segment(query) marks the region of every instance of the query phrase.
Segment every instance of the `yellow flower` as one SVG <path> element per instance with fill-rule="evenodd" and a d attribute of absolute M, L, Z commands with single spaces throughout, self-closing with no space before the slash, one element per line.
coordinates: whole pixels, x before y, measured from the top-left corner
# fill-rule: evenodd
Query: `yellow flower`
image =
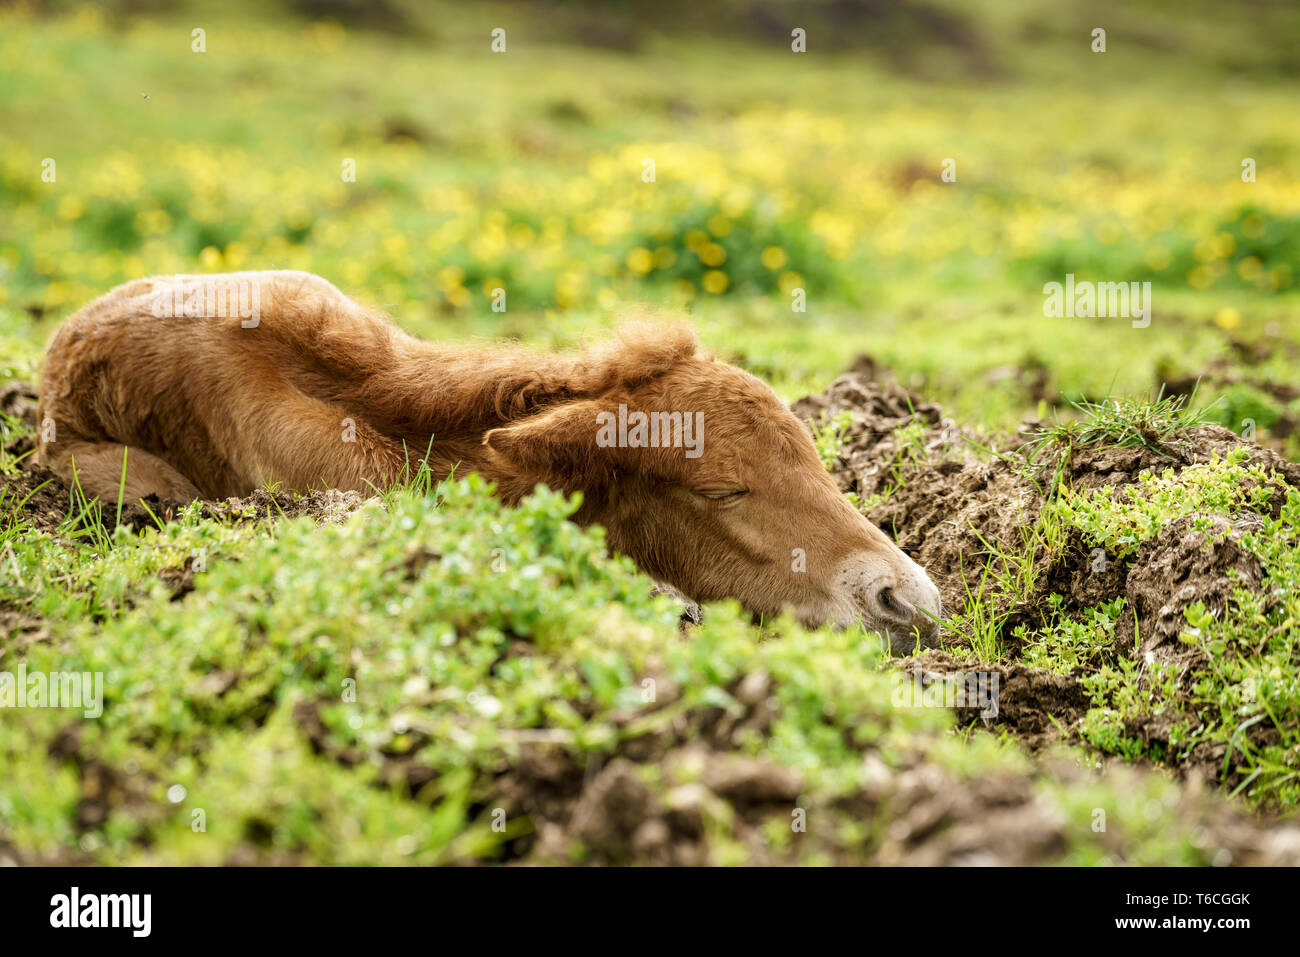
<path fill-rule="evenodd" d="M 554 294 L 556 305 L 565 310 L 578 302 L 586 285 L 586 277 L 576 272 L 569 271 L 561 273 L 556 279 Z"/>
<path fill-rule="evenodd" d="M 764 249 L 761 255 L 762 264 L 769 270 L 776 270 L 785 266 L 788 261 L 787 255 L 783 249 L 777 246 L 769 246 Z"/>
<path fill-rule="evenodd" d="M 651 234 L 655 239 L 661 242 L 668 242 L 674 237 L 674 229 L 670 222 L 664 221 L 655 226 Z"/>
<path fill-rule="evenodd" d="M 224 251 L 224 258 L 227 266 L 233 270 L 237 270 L 247 261 L 248 251 L 247 246 L 243 243 L 239 241 L 233 241 L 227 245 Z"/>
<path fill-rule="evenodd" d="M 669 269 L 675 264 L 676 258 L 676 253 L 670 246 L 661 246 L 654 251 L 654 266 L 658 269 Z"/>
<path fill-rule="evenodd" d="M 753 203 L 753 189 L 743 185 L 738 185 L 733 187 L 723 196 L 721 204 L 725 215 L 732 217 L 740 216 Z M 715 233 L 720 236 L 725 234 Z"/>
<path fill-rule="evenodd" d="M 716 267 L 721 265 L 725 262 L 727 257 L 725 249 L 720 244 L 709 242 L 696 251 L 702 263 L 707 266 L 712 267 Z"/>
<path fill-rule="evenodd" d="M 1232 331 L 1236 329 L 1240 326 L 1242 318 L 1241 314 L 1237 309 L 1230 307 L 1226 307 L 1219 310 L 1216 315 L 1214 321 L 1218 326 L 1226 331 Z"/>
<path fill-rule="evenodd" d="M 714 269 L 707 272 L 702 279 L 701 284 L 706 291 L 712 294 L 719 295 L 726 291 L 729 285 L 728 277 L 722 271 Z"/>
<path fill-rule="evenodd" d="M 639 275 L 643 275 L 651 271 L 654 265 L 654 256 L 649 250 L 642 247 L 636 247 L 628 253 L 626 259 L 626 264 L 631 271 Z"/>
<path fill-rule="evenodd" d="M 217 247 L 209 245 L 202 250 L 199 258 L 203 269 L 209 271 L 215 271 L 221 268 L 222 258 L 221 252 Z"/>
<path fill-rule="evenodd" d="M 1219 233 L 1213 236 L 1203 239 L 1196 244 L 1194 251 L 1197 259 L 1202 263 L 1206 263 L 1216 259 L 1221 259 L 1231 254 L 1235 248 L 1235 240 L 1231 235 L 1224 233 Z"/>

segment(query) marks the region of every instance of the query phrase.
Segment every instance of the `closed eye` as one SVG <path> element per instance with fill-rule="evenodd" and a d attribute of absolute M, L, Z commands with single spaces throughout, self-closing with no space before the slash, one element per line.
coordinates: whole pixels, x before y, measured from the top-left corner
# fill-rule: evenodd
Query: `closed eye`
<path fill-rule="evenodd" d="M 712 501 L 729 501 L 738 499 L 748 493 L 748 489 L 715 488 L 717 489 L 706 489 L 696 490 L 696 494 Z"/>

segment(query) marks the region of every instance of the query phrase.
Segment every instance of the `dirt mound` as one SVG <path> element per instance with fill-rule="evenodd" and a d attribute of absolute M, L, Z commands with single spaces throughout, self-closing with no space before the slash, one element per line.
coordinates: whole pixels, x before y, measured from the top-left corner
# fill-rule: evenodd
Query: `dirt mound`
<path fill-rule="evenodd" d="M 1257 558 L 1240 544 L 1242 534 L 1263 524 L 1258 516 L 1248 515 L 1230 520 L 1216 515 L 1208 532 L 1192 528 L 1193 516 L 1176 520 L 1142 546 L 1127 575 L 1125 585 L 1128 606 L 1142 623 L 1140 644 L 1134 656 L 1151 656 L 1179 664 L 1200 654 L 1194 647 L 1182 644 L 1177 639 L 1187 625 L 1181 610 L 1199 601 L 1214 615 L 1222 615 L 1234 588 L 1260 586 L 1264 574 Z M 1121 616 L 1116 629 L 1117 645 L 1122 652 L 1134 653 L 1134 623 L 1132 615 Z"/>
<path fill-rule="evenodd" d="M 884 796 L 892 821 L 884 840 L 871 859 L 872 864 L 922 866 L 1024 866 L 1045 863 L 1067 847 L 1078 826 L 1040 794 L 1043 781 L 1050 778 L 1058 787 L 1083 790 L 1096 780 L 1076 759 L 1047 757 L 1033 773 L 958 778 L 929 763 L 920 763 L 886 782 Z M 1188 827 L 1200 848 L 1212 849 L 1215 864 L 1255 865 L 1282 864 L 1300 856 L 1300 829 L 1292 827 L 1260 828 L 1258 822 L 1209 799 L 1198 781 L 1189 781 L 1176 791 L 1168 802 L 1155 802 L 1146 812 L 1174 826 Z M 1107 864 L 1129 864 L 1126 838 L 1112 828 L 1093 834 Z M 1138 770 L 1115 765 L 1104 772 L 1115 787 L 1137 789 L 1141 783 Z"/>
<path fill-rule="evenodd" d="M 823 394 L 799 400 L 791 408 L 813 426 L 847 412 L 852 417 L 831 473 L 843 491 L 859 495 L 868 505 L 866 516 L 893 536 L 900 547 L 930 571 L 949 609 L 962 607 L 966 584 L 977 579 L 983 560 L 993 549 L 1020 550 L 1026 546 L 1025 530 L 1035 522 L 1043 506 L 1049 474 L 1034 473 L 1012 458 L 992 458 L 983 447 L 1015 448 L 1044 423 L 1027 422 L 1020 435 L 981 440 L 957 428 L 939 406 L 899 387 L 877 364 L 864 357 Z M 1082 489 L 1133 484 L 1143 471 L 1176 470 L 1223 456 L 1240 446 L 1248 449 L 1248 463 L 1279 474 L 1288 484 L 1300 488 L 1300 466 L 1215 425 L 1201 425 L 1158 447 L 1113 445 L 1075 446 L 1065 461 L 1064 476 L 1071 486 Z M 1054 590 L 1076 596 L 1080 609 L 1096 602 L 1100 593 L 1117 593 L 1095 578 L 1088 561 L 1066 561 L 1046 570 Z M 1083 543 L 1074 541 L 1076 557 Z M 1203 569 L 1216 574 L 1227 569 Z"/>
<path fill-rule="evenodd" d="M 943 683 L 960 682 L 962 687 L 970 687 L 969 680 L 977 677 L 994 690 L 995 707 L 954 697 L 954 710 L 959 721 L 966 724 L 995 722 L 1012 731 L 1029 747 L 1038 748 L 1058 740 L 1062 729 L 1074 724 L 1088 710 L 1089 704 L 1086 696 L 1074 677 L 1031 668 L 1019 662 L 999 663 L 980 663 L 956 660 L 943 651 L 931 650 L 920 655 L 904 659 L 898 664 L 901 671 L 919 681 L 924 690 Z"/>
<path fill-rule="evenodd" d="M 998 554 L 1019 555 L 1034 546 L 1029 533 L 1046 502 L 1052 470 L 1034 471 L 1015 455 L 992 455 L 985 449 L 1015 449 L 1046 424 L 1027 422 L 1020 435 L 980 440 L 959 431 L 937 406 L 897 386 L 876 363 L 863 359 L 822 394 L 795 402 L 793 410 L 813 426 L 848 413 L 850 422 L 831 472 L 842 490 L 862 496 L 867 516 L 933 575 L 948 613 L 962 612 L 970 594 L 978 594 L 985 566 L 1005 575 L 1007 567 Z M 1116 625 L 1114 654 L 1170 664 L 1186 679 L 1202 652 L 1178 639 L 1185 628 L 1184 610 L 1197 601 L 1213 614 L 1223 613 L 1235 588 L 1260 584 L 1262 571 L 1256 558 L 1240 544 L 1242 534 L 1261 525 L 1262 515 L 1246 512 L 1229 517 L 1215 516 L 1205 531 L 1203 515 L 1174 520 L 1127 561 L 1101 561 L 1073 527 L 1056 553 L 1035 555 L 1032 593 L 1012 601 L 990 580 L 992 613 L 1005 617 L 1001 635 L 1012 659 L 1021 651 L 1012 632 L 1019 625 L 1042 629 L 1058 614 L 1072 617 L 1120 596 L 1126 603 Z M 1180 470 L 1245 447 L 1248 461 L 1300 489 L 1300 466 L 1219 426 L 1199 424 L 1162 441 L 1144 435 L 1145 445 L 1075 445 L 1061 460 L 1063 480 L 1076 490 L 1133 484 L 1143 471 Z M 1037 748 L 1058 737 L 1089 708 L 1073 678 L 1046 674 L 1020 664 L 975 666 L 935 653 L 903 662 L 903 669 L 936 678 L 974 670 L 991 671 L 1000 675 L 1003 701 L 997 721 Z M 1166 716 L 1129 730 L 1140 740 L 1158 741 L 1172 723 Z M 957 708 L 961 720 L 977 721 L 976 710 Z M 1084 672 L 1104 664 L 1099 660 L 1080 662 Z M 956 635 L 944 640 L 950 648 L 965 643 Z M 1275 515 L 1281 499 L 1275 495 L 1269 505 Z M 1060 595 L 1059 608 L 1047 599 Z"/>
<path fill-rule="evenodd" d="M 575 787 L 567 801 L 553 801 L 547 816 L 533 803 L 532 819 L 539 824 L 535 836 L 517 844 L 526 850 L 519 863 L 573 863 L 570 851 L 576 840 L 584 849 L 583 864 L 646 863 L 695 866 L 713 863 L 704 835 L 725 826 L 752 864 L 786 864 L 761 837 L 759 828 L 790 828 L 792 820 L 824 821 L 838 812 L 855 821 L 888 821 L 866 852 L 849 858 L 828 846 L 827 859 L 835 863 L 923 866 L 980 865 L 1025 866 L 1057 860 L 1070 848 L 1072 824 L 1040 791 L 1041 777 L 1049 774 L 1064 787 L 1087 787 L 1096 777 L 1076 761 L 1048 760 L 1039 769 L 962 779 L 916 754 L 901 770 L 888 767 L 875 752 L 864 753 L 864 763 L 874 771 L 864 790 L 821 807 L 800 803 L 800 781 L 788 771 L 757 758 L 744 758 L 690 746 L 671 752 L 664 767 L 670 780 L 687 767 L 699 778 L 656 793 L 635 763 L 619 757 L 590 774 L 571 768 Z M 1246 816 L 1208 798 L 1198 781 L 1181 786 L 1170 805 L 1159 804 L 1158 814 L 1194 831 L 1220 864 L 1279 865 L 1300 861 L 1300 828 L 1263 829 Z M 1110 863 L 1127 863 L 1128 840 L 1115 832 L 1096 835 Z M 1137 786 L 1137 771 L 1115 766 L 1104 773 Z M 818 841 L 812 825 L 806 833 L 795 832 L 793 841 Z"/>

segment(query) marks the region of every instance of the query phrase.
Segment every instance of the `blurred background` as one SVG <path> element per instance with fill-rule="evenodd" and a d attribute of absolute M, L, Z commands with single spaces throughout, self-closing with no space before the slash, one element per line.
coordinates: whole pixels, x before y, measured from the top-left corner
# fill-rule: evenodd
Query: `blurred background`
<path fill-rule="evenodd" d="M 423 336 L 448 339 L 511 336 L 553 347 L 593 338 L 642 305 L 691 316 L 709 348 L 769 379 L 787 400 L 821 388 L 864 352 L 974 426 L 1003 430 L 1024 417 L 1067 413 L 1071 399 L 1200 386 L 1197 404 L 1218 400 L 1211 417 L 1235 429 L 1251 418 L 1265 440 L 1297 453 L 1300 247 L 1300 8 L 1290 2 L 1035 2 L 1031 0 L 907 0 L 438 3 L 344 0 L 180 4 L 148 1 L 94 4 L 0 3 L 0 374 L 34 378 L 48 333 L 67 314 L 119 282 L 149 274 L 286 267 L 314 271 Z M 1042 286 L 1069 273 L 1080 280 L 1152 282 L 1152 324 L 1137 330 L 1125 319 L 1045 318 Z M 493 312 L 489 290 L 506 289 L 506 312 Z M 792 30 L 806 31 L 806 53 L 792 51 Z M 1242 182 L 1243 160 L 1254 160 L 1256 182 Z M 1093 51 L 1095 29 L 1105 29 L 1105 53 Z M 797 289 L 806 291 L 806 312 L 791 309 Z"/>

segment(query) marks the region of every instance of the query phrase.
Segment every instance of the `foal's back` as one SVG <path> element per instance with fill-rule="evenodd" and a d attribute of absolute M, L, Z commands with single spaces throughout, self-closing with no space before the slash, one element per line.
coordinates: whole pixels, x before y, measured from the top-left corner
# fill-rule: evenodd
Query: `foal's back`
<path fill-rule="evenodd" d="M 392 361 L 397 331 L 386 319 L 359 306 L 324 279 L 302 272 L 280 271 L 142 279 L 118 287 L 83 308 L 63 324 L 49 346 L 41 387 L 39 457 L 67 481 L 77 480 L 88 495 L 116 499 L 124 476 L 127 501 L 153 494 L 175 500 L 244 494 L 266 481 L 279 481 L 295 488 L 325 486 L 365 490 L 392 480 L 405 463 L 405 453 L 335 400 Z"/>

